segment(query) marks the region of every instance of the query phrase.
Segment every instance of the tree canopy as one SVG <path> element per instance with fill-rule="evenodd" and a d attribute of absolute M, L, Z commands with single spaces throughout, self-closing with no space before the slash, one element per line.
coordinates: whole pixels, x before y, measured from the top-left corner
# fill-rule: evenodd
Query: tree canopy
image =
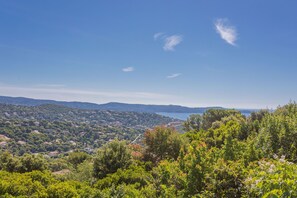
<path fill-rule="evenodd" d="M 247 117 L 234 110 L 208 110 L 203 116 L 192 116 L 185 123 L 185 133 L 181 134 L 174 129 L 163 126 L 159 126 L 146 131 L 140 144 L 130 143 L 126 141 L 114 140 L 99 148 L 95 154 L 90 154 L 77 150 L 58 157 L 51 157 L 38 154 L 26 153 L 20 156 L 14 155 L 6 151 L 0 151 L 0 197 L 123 197 L 244 197 L 297 197 L 297 133 L 297 103 L 290 103 L 271 112 L 266 110 L 253 113 Z"/>

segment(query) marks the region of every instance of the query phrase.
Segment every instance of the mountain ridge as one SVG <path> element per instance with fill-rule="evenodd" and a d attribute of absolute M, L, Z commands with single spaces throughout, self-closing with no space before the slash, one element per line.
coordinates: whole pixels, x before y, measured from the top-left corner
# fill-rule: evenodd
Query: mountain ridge
<path fill-rule="evenodd" d="M 37 99 L 22 97 L 0 96 L 0 103 L 5 104 L 10 104 L 24 106 L 37 106 L 47 104 L 51 104 L 60 105 L 72 108 L 91 110 L 106 110 L 134 112 L 141 112 L 156 113 L 160 112 L 173 113 L 202 113 L 209 109 L 226 109 L 218 106 L 210 107 L 189 107 L 178 105 L 163 105 L 141 104 L 132 104 L 116 102 L 111 102 L 102 104 L 98 104 L 89 102 L 67 101 L 48 100 L 42 99 Z M 256 110 L 254 109 L 237 109 L 245 113 L 249 113 Z"/>

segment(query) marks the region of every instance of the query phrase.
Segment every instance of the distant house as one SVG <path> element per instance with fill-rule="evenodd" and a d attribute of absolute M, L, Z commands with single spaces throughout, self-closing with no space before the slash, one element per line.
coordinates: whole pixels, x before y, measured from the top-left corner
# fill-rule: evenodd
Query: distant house
<path fill-rule="evenodd" d="M 25 145 L 27 143 L 24 141 L 18 141 L 17 143 L 21 145 Z"/>
<path fill-rule="evenodd" d="M 174 122 L 171 122 L 166 125 L 166 127 L 174 127 L 174 128 L 178 127 L 182 125 L 182 122 L 178 121 Z"/>
<path fill-rule="evenodd" d="M 71 173 L 72 172 L 68 169 L 64 169 L 59 171 L 53 172 L 54 175 L 63 175 Z"/>
<path fill-rule="evenodd" d="M 53 152 L 49 152 L 48 155 L 51 157 L 57 157 L 59 155 L 59 151 L 51 151 Z"/>
<path fill-rule="evenodd" d="M 2 148 L 7 146 L 7 142 L 3 141 L 1 142 L 0 143 L 0 147 L 2 147 Z"/>
<path fill-rule="evenodd" d="M 2 135 L 0 133 L 0 140 L 5 141 L 9 141 L 11 139 L 7 137 L 8 136 Z"/>
<path fill-rule="evenodd" d="M 63 141 L 60 139 L 56 139 L 55 142 L 59 144 Z"/>
<path fill-rule="evenodd" d="M 87 147 L 83 149 L 84 151 L 90 154 L 93 153 L 94 149 L 90 148 L 91 147 Z"/>
<path fill-rule="evenodd" d="M 42 133 L 37 130 L 34 130 L 30 133 L 36 134 L 40 134 Z"/>
<path fill-rule="evenodd" d="M 73 146 L 76 146 L 77 144 L 77 143 L 71 140 L 71 141 L 68 142 Z"/>

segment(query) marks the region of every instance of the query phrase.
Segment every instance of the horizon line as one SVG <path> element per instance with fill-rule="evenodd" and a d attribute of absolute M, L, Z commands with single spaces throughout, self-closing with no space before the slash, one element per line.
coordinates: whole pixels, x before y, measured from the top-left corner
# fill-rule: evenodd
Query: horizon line
<path fill-rule="evenodd" d="M 91 102 L 87 101 L 71 100 L 66 100 L 48 99 L 32 97 L 16 96 L 0 95 L 0 97 L 16 98 L 20 98 L 36 100 L 40 100 L 45 101 L 47 100 L 57 102 L 77 103 L 86 103 L 98 105 L 101 105 L 113 103 L 123 104 L 132 105 L 142 105 L 151 106 L 149 105 L 156 106 L 176 106 L 188 108 L 220 108 L 227 109 L 246 110 L 258 110 L 267 109 L 272 110 L 276 108 L 245 108 L 239 107 L 241 108 L 231 107 L 226 107 L 218 105 L 202 106 L 189 106 L 178 104 L 162 104 L 144 103 L 131 103 L 127 102 L 113 101 L 102 103 Z"/>

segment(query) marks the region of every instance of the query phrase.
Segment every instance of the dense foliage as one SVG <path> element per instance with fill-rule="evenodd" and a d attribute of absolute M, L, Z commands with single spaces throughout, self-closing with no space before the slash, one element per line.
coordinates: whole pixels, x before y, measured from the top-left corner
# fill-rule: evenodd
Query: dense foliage
<path fill-rule="evenodd" d="M 75 152 L 60 158 L 44 158 L 43 156 L 26 154 L 22 156 L 15 156 L 3 151 L 0 156 L 0 196 L 5 197 L 21 196 L 26 197 L 161 197 L 262 197 L 270 198 L 275 197 L 297 197 L 297 166 L 296 162 L 297 130 L 297 103 L 290 103 L 271 112 L 265 110 L 253 113 L 248 117 L 243 116 L 240 112 L 233 110 L 209 110 L 201 116 L 192 116 L 185 123 L 185 129 L 189 129 L 184 134 L 180 134 L 172 128 L 157 127 L 146 132 L 141 145 L 130 144 L 126 141 L 114 140 L 101 147 L 94 156 L 81 152 Z"/>
<path fill-rule="evenodd" d="M 147 129 L 159 125 L 168 124 L 177 120 L 155 114 L 146 113 L 124 112 L 86 110 L 82 110 L 53 105 L 46 105 L 30 107 L 7 105 L 0 104 L 0 148 L 7 150 L 14 154 L 22 155 L 25 153 L 46 153 L 51 156 L 56 156 L 74 150 L 79 149 L 84 151 L 90 153 L 110 140 L 117 139 L 133 141 Z"/>

